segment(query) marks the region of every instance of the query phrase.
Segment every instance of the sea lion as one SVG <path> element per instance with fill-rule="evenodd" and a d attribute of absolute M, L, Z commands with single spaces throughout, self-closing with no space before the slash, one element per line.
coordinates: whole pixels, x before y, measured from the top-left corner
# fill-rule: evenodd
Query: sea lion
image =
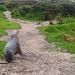
<path fill-rule="evenodd" d="M 19 40 L 17 36 L 19 32 L 18 30 L 14 30 L 14 31 L 10 37 L 4 49 L 4 55 L 6 62 L 11 63 L 13 60 L 13 56 L 18 53 L 20 56 L 23 56 L 23 54 L 20 47 Z"/>

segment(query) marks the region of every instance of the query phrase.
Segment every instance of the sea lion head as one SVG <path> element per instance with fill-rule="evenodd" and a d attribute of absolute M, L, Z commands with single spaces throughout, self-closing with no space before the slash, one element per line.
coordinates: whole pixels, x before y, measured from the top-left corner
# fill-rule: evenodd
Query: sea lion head
<path fill-rule="evenodd" d="M 16 35 L 17 36 L 19 32 L 19 30 L 14 30 L 12 33 L 12 35 Z"/>
<path fill-rule="evenodd" d="M 5 58 L 6 62 L 11 63 L 13 61 L 12 54 L 13 53 L 7 52 L 6 54 L 4 53 Z"/>

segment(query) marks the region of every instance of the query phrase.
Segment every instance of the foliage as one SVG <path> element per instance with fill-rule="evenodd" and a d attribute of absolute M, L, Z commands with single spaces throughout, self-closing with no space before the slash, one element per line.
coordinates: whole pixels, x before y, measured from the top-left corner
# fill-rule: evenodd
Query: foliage
<path fill-rule="evenodd" d="M 58 20 L 59 18 L 60 23 L 63 23 L 63 19 L 62 16 L 66 17 L 70 16 L 74 16 L 75 15 L 75 11 L 74 8 L 75 10 L 75 5 L 70 3 L 58 4 L 52 4 L 45 2 L 39 2 L 31 6 L 25 5 L 20 7 L 15 10 L 13 10 L 11 14 L 12 16 L 12 17 L 21 19 L 28 20 L 28 19 L 32 21 L 33 20 L 34 22 L 36 18 L 36 21 L 40 21 L 38 20 L 42 21 L 47 20 L 51 20 L 55 18 L 56 16 Z M 30 17 L 32 18 L 29 18 Z"/>
<path fill-rule="evenodd" d="M 0 20 L 0 29 L 14 29 L 21 28 L 21 26 L 17 23 L 13 22 L 9 22 L 8 19 L 7 21 L 5 17 L 1 17 L 5 15 L 2 13 L 4 12 L 0 11 L 0 17 L 1 15 Z"/>
<path fill-rule="evenodd" d="M 0 10 L 2 11 L 6 11 L 7 9 L 4 5 L 0 5 Z"/>
<path fill-rule="evenodd" d="M 18 8 L 19 13 L 23 16 L 24 16 L 28 13 L 30 13 L 28 12 L 32 9 L 31 8 L 30 6 L 22 6 Z"/>
<path fill-rule="evenodd" d="M 61 14 L 62 13 L 60 13 L 56 15 L 55 19 L 59 21 L 60 24 L 64 23 L 64 19 Z"/>
<path fill-rule="evenodd" d="M 50 0 L 50 2 L 54 4 L 65 3 L 70 3 L 72 1 L 70 0 Z"/>
<path fill-rule="evenodd" d="M 75 7 L 74 5 L 69 3 L 64 3 L 66 4 L 61 4 L 60 6 L 61 12 L 63 16 L 67 16 L 68 14 L 72 16 L 73 15 L 74 17 L 75 13 L 75 9 L 74 11 Z"/>
<path fill-rule="evenodd" d="M 3 56 L 4 50 L 4 48 L 7 42 L 3 41 L 0 41 L 0 58 L 4 59 L 4 54 Z"/>
<path fill-rule="evenodd" d="M 9 0 L 5 2 L 4 1 L 0 3 L 1 4 L 5 5 L 9 10 L 13 10 L 21 6 L 26 5 L 32 5 L 36 3 L 36 1 L 32 1 L 32 0 L 31 1 L 21 0 L 17 1 L 19 0 L 13 0 L 9 1 Z"/>
<path fill-rule="evenodd" d="M 36 4 L 32 6 L 32 11 L 37 12 L 35 11 L 40 11 L 40 10 L 44 11 L 46 9 L 43 7 L 48 6 L 50 4 L 46 5 L 48 4 L 45 2 L 39 2 L 41 3 L 36 3 Z"/>
<path fill-rule="evenodd" d="M 0 37 L 4 35 L 8 35 L 7 34 L 4 29 L 0 29 Z"/>
<path fill-rule="evenodd" d="M 7 2 L 6 1 L 4 5 L 10 10 L 15 9 L 18 7 L 18 3 L 17 5 L 16 3 L 11 1 L 12 2 L 8 1 Z"/>
<path fill-rule="evenodd" d="M 9 21 L 2 17 L 0 17 L 0 29 L 17 29 L 22 27 L 17 23 L 13 22 L 9 22 Z"/>
<path fill-rule="evenodd" d="M 14 18 L 14 15 L 16 17 L 20 16 L 20 14 L 17 9 L 11 12 Z"/>
<path fill-rule="evenodd" d="M 67 52 L 74 53 L 75 53 L 75 41 L 69 42 L 64 40 L 63 35 L 67 34 L 71 36 L 75 37 L 75 30 L 74 32 L 75 28 L 75 18 L 69 17 L 68 19 L 67 17 L 64 23 L 64 24 L 59 25 L 61 24 L 59 24 L 47 26 L 42 26 L 37 29 L 39 29 L 41 33 L 46 35 L 46 41 L 47 39 L 49 43 L 54 42 L 55 42 L 60 46 L 65 49 L 67 49 Z M 69 22 L 68 20 L 69 18 Z"/>
<path fill-rule="evenodd" d="M 44 21 L 45 17 L 44 12 L 40 11 L 35 12 L 37 13 L 33 12 L 29 12 L 32 14 L 26 14 L 25 19 L 31 20 L 31 21 L 35 20 L 33 21 Z M 41 13 L 40 14 L 40 12 L 41 12 Z"/>
<path fill-rule="evenodd" d="M 0 17 L 3 16 L 5 16 L 1 10 L 0 11 Z"/>
<path fill-rule="evenodd" d="M 11 16 L 15 18 L 17 13 L 21 14 L 16 17 L 20 18 L 18 17 L 25 17 L 25 21 L 27 19 L 29 18 L 29 21 L 30 20 L 34 19 L 33 20 L 37 19 L 36 20 L 36 21 L 40 20 L 41 21 L 54 19 L 52 18 L 57 14 L 58 10 L 56 12 L 56 6 L 50 5 L 48 4 L 50 3 L 41 2 L 39 3 L 38 3 L 32 6 L 22 6 L 17 9 L 13 11 L 12 11 L 11 15 L 13 15 Z M 31 15 L 32 15 L 32 19 L 31 19 L 28 17 Z M 58 9 L 58 8 L 57 7 L 57 9 Z M 24 18 L 23 18 L 23 19 L 24 19 Z"/>

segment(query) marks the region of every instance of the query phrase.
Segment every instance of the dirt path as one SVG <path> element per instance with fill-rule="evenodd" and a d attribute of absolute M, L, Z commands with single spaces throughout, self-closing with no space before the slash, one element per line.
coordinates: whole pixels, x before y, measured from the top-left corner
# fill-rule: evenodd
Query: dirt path
<path fill-rule="evenodd" d="M 6 10 L 5 15 L 9 21 L 11 21 L 19 23 L 22 27 L 23 28 L 18 31 L 20 31 L 18 36 L 20 41 L 21 47 L 22 50 L 25 55 L 26 55 L 25 58 L 21 59 L 19 55 L 17 55 L 14 57 L 14 61 L 16 61 L 16 63 L 11 63 L 6 65 L 4 64 L 0 64 L 0 75 L 75 75 L 75 63 L 72 62 L 74 62 L 74 58 L 71 57 L 75 56 L 68 53 L 63 53 L 57 52 L 55 51 L 56 47 L 58 50 L 60 47 L 58 49 L 54 43 L 49 46 L 50 47 L 49 50 L 44 50 L 48 45 L 49 44 L 45 41 L 44 37 L 45 38 L 44 36 L 40 35 L 39 31 L 35 28 L 38 27 L 37 22 L 24 21 L 17 19 L 15 19 L 11 18 L 10 13 L 11 12 L 7 11 Z M 10 33 L 9 34 L 7 37 L 8 38 L 8 37 L 11 33 L 14 30 L 5 30 Z M 5 39 L 6 37 L 2 38 Z M 2 40 L 1 38 L 0 40 Z"/>

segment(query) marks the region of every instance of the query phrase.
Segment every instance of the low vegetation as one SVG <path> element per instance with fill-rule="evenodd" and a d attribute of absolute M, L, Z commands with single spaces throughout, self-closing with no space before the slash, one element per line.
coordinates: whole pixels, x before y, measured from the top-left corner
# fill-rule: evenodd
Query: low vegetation
<path fill-rule="evenodd" d="M 4 0 L 6 1 L 2 0 L 0 2 L 0 5 L 2 5 L 6 6 L 9 10 L 13 10 L 23 5 L 32 5 L 38 2 L 34 1 L 35 0 Z"/>
<path fill-rule="evenodd" d="M 7 34 L 4 29 L 0 29 L 0 37 L 4 35 L 8 35 Z"/>
<path fill-rule="evenodd" d="M 0 11 L 6 11 L 7 9 L 4 5 L 0 5 Z"/>
<path fill-rule="evenodd" d="M 0 9 L 0 17 L 1 15 L 0 20 L 0 29 L 17 29 L 22 27 L 17 23 L 13 22 L 9 22 L 5 17 L 2 11 Z"/>
<path fill-rule="evenodd" d="M 57 4 L 52 4 L 45 2 L 39 2 L 41 3 L 37 3 L 31 6 L 27 5 L 26 5 L 19 7 L 11 12 L 12 17 L 14 18 L 18 18 L 24 20 L 37 21 L 41 21 L 50 20 L 54 19 L 57 15 L 61 13 L 61 16 L 65 17 L 70 16 L 75 16 L 75 12 L 74 8 L 75 10 L 75 5 L 71 3 Z"/>
<path fill-rule="evenodd" d="M 0 58 L 4 59 L 4 54 L 3 56 L 4 50 L 4 48 L 7 42 L 5 41 L 0 41 Z"/>
<path fill-rule="evenodd" d="M 46 35 L 46 41 L 47 39 L 49 43 L 56 42 L 57 44 L 58 45 L 62 47 L 62 48 L 67 50 L 67 52 L 74 53 L 75 53 L 75 18 L 71 17 L 67 18 L 66 18 L 64 23 L 63 24 L 59 24 L 46 26 L 42 26 L 38 28 L 42 34 Z"/>

